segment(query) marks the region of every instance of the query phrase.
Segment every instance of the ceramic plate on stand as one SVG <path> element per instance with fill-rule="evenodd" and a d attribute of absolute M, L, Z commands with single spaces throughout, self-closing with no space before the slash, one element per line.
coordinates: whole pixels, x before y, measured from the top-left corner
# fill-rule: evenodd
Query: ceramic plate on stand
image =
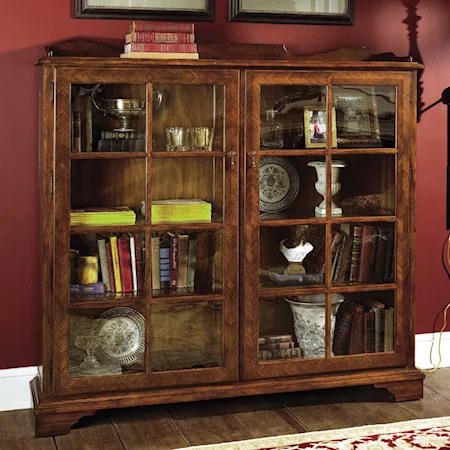
<path fill-rule="evenodd" d="M 94 324 L 94 332 L 103 337 L 102 341 L 97 350 L 97 356 L 99 360 L 117 361 L 123 366 L 127 366 L 133 364 L 137 360 L 139 355 L 145 351 L 145 318 L 138 312 L 132 308 L 124 307 L 116 307 L 107 310 L 97 318 Z"/>
<path fill-rule="evenodd" d="M 293 164 L 289 162 L 286 158 L 276 156 L 260 157 L 259 182 L 259 210 L 265 212 L 275 212 L 284 210 L 294 201 L 298 194 L 299 190 L 299 175 Z"/>

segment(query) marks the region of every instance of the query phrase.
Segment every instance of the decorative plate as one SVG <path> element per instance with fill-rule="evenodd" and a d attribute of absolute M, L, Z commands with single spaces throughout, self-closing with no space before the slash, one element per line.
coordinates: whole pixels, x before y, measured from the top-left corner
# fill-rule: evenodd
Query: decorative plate
<path fill-rule="evenodd" d="M 110 360 L 118 361 L 121 365 L 126 366 L 133 364 L 138 359 L 138 355 L 144 352 L 145 348 L 145 318 L 138 312 L 132 308 L 124 307 L 116 307 L 107 310 L 98 317 L 94 324 L 94 332 L 103 337 L 102 341 L 97 350 L 99 360 Z"/>
<path fill-rule="evenodd" d="M 260 157 L 259 181 L 260 185 L 259 192 L 259 210 L 265 212 L 274 212 L 284 210 L 294 201 L 298 194 L 299 190 L 299 178 L 298 173 L 293 164 L 289 162 L 286 158 L 276 156 L 272 157 Z"/>

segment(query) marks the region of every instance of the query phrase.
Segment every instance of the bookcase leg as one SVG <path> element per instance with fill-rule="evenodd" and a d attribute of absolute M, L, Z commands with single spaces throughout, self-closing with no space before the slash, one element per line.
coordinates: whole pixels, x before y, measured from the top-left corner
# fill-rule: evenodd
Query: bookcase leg
<path fill-rule="evenodd" d="M 70 432 L 71 427 L 83 417 L 92 415 L 96 413 L 96 410 L 89 410 L 91 411 L 76 412 L 39 414 L 35 415 L 35 437 L 48 437 L 67 434 Z"/>
<path fill-rule="evenodd" d="M 380 383 L 374 384 L 374 388 L 387 389 L 391 393 L 396 401 L 402 401 L 417 400 L 423 398 L 423 380 L 422 379 L 418 380 L 406 381 L 402 381 L 387 383 Z"/>

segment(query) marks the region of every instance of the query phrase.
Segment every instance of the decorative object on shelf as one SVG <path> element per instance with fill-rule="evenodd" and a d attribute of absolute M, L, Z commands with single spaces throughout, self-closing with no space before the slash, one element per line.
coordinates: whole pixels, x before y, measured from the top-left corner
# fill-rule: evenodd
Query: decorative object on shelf
<path fill-rule="evenodd" d="M 318 193 L 323 196 L 323 200 L 319 205 L 315 207 L 315 213 L 316 217 L 326 217 L 326 190 L 327 192 L 326 183 L 326 161 L 310 161 L 307 165 L 315 168 L 317 176 L 317 180 L 315 184 L 315 188 Z M 340 169 L 347 166 L 346 162 L 334 160 L 332 161 L 331 188 L 331 194 L 332 196 L 338 193 L 341 188 L 341 184 L 338 182 Z M 332 199 L 331 208 L 331 216 L 342 216 L 342 209 L 335 204 Z"/>
<path fill-rule="evenodd" d="M 93 331 L 101 337 L 100 344 L 97 348 L 98 357 L 99 361 L 108 360 L 118 361 L 123 366 L 129 366 L 138 360 L 139 355 L 143 353 L 145 349 L 145 320 L 142 314 L 131 308 L 127 307 L 115 307 L 108 310 L 101 314 L 94 324 Z"/>
<path fill-rule="evenodd" d="M 298 194 L 299 190 L 299 175 L 294 165 L 285 158 L 281 157 L 260 157 L 259 182 L 259 210 L 265 212 L 277 212 L 286 209 L 294 201 Z"/>
<path fill-rule="evenodd" d="M 101 343 L 104 338 L 92 330 L 85 334 L 81 334 L 76 336 L 75 341 L 75 346 L 82 349 L 86 351 L 87 355 L 83 361 L 79 366 L 82 369 L 87 370 L 96 369 L 100 367 L 100 363 L 97 359 L 94 354 L 97 348 Z"/>
<path fill-rule="evenodd" d="M 186 128 L 182 127 L 165 127 L 166 147 L 166 151 L 186 151 L 188 147 L 188 133 Z"/>
<path fill-rule="evenodd" d="M 332 0 L 325 2 L 314 0 L 305 2 L 279 1 L 272 0 L 263 2 L 259 0 L 230 0 L 229 11 L 229 21 L 257 22 L 280 23 L 328 24 L 331 25 L 352 25 L 354 14 L 354 0 Z"/>
<path fill-rule="evenodd" d="M 99 265 L 98 256 L 78 256 L 78 266 L 77 270 L 78 274 L 78 283 L 82 285 L 87 285 L 94 284 L 98 282 L 98 277 Z"/>
<path fill-rule="evenodd" d="M 327 142 L 327 134 L 328 130 L 327 123 L 327 114 L 326 107 L 318 106 L 309 106 L 304 108 L 305 138 L 305 148 L 326 148 Z M 332 147 L 337 148 L 336 129 L 336 111 L 333 106 L 332 113 Z"/>
<path fill-rule="evenodd" d="M 189 138 L 190 150 L 195 151 L 211 151 L 213 146 L 214 134 L 214 128 L 210 127 L 193 127 L 188 129 Z"/>
<path fill-rule="evenodd" d="M 292 310 L 294 321 L 294 330 L 304 358 L 325 358 L 326 316 L 326 299 L 325 294 L 310 294 L 312 295 L 299 296 L 292 298 L 285 298 Z M 331 293 L 331 313 L 330 336 L 334 336 L 334 330 L 338 308 L 344 298 L 341 294 Z"/>
<path fill-rule="evenodd" d="M 360 86 L 340 86 L 333 89 L 334 104 L 336 111 L 337 144 L 344 147 L 381 146 L 381 138 L 376 95 L 374 87 Z"/>
<path fill-rule="evenodd" d="M 300 225 L 292 227 L 291 237 L 282 240 L 280 243 L 279 249 L 288 261 L 288 265 L 284 272 L 285 275 L 302 275 L 306 273 L 305 269 L 302 264 L 303 259 L 314 249 L 311 243 L 305 240 L 306 234 L 309 227 L 308 225 Z"/>
<path fill-rule="evenodd" d="M 156 0 L 148 0 L 144 2 L 137 0 L 75 0 L 75 18 L 118 19 L 161 20 L 177 20 L 214 21 L 215 11 L 215 0 L 166 0 L 163 2 Z M 164 22 L 149 22 L 144 24 L 150 27 L 158 26 L 156 29 L 169 32 Z M 181 32 L 185 30 L 185 25 L 194 25 L 183 23 L 169 22 L 173 28 L 177 24 L 176 32 Z"/>
<path fill-rule="evenodd" d="M 266 117 L 265 119 L 261 121 L 260 128 L 260 149 L 280 149 L 284 147 L 283 128 L 282 124 L 275 120 L 275 110 L 272 108 L 265 111 Z"/>

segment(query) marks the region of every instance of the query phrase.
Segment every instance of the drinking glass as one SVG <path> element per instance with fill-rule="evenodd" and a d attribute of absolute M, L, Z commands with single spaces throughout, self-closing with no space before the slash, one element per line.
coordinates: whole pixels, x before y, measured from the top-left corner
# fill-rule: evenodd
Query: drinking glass
<path fill-rule="evenodd" d="M 182 127 L 167 127 L 165 129 L 166 143 L 166 147 L 167 151 L 187 151 L 187 140 L 188 134 L 186 128 Z"/>

